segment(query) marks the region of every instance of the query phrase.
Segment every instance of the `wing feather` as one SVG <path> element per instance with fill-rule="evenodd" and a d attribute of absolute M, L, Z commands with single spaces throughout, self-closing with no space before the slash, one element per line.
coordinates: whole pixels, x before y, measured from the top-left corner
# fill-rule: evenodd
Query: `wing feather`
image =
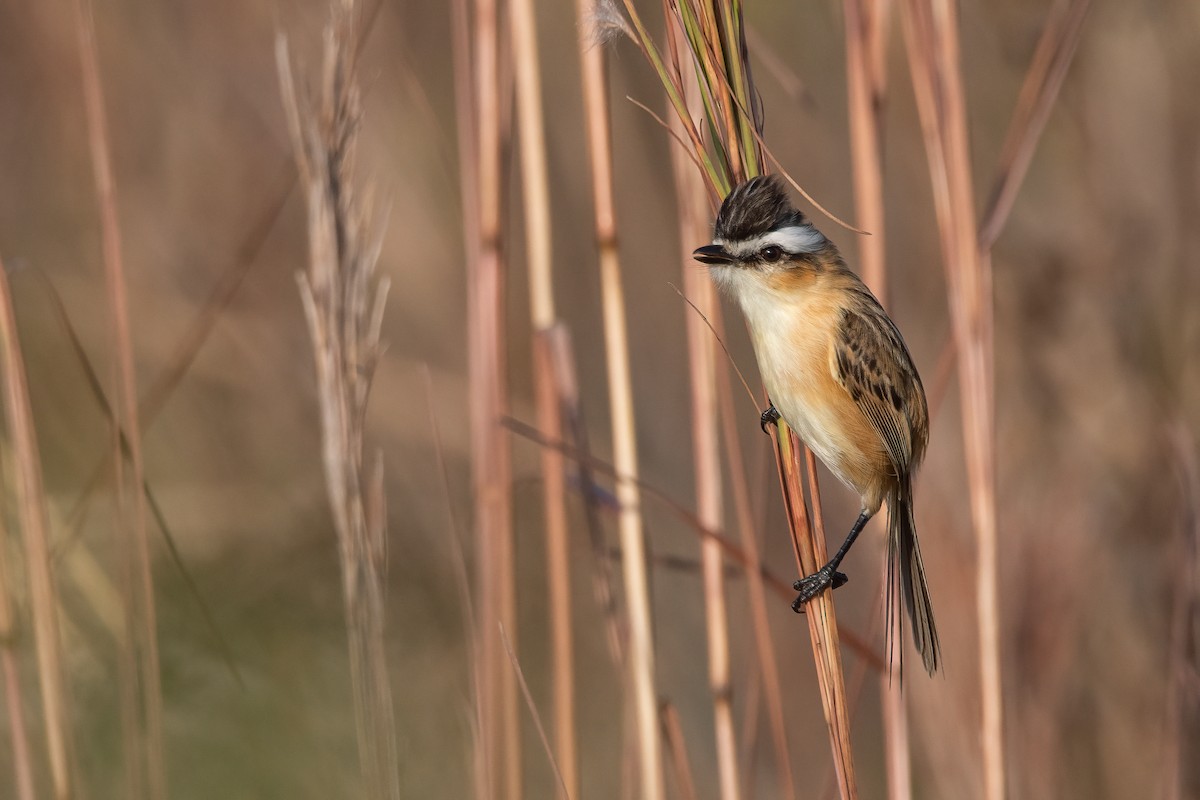
<path fill-rule="evenodd" d="M 831 355 L 831 367 L 834 377 L 852 398 L 879 436 L 898 476 L 907 473 L 923 453 L 927 422 L 924 393 L 908 352 L 897 329 L 880 306 L 863 287 L 864 302 L 844 311 Z"/>

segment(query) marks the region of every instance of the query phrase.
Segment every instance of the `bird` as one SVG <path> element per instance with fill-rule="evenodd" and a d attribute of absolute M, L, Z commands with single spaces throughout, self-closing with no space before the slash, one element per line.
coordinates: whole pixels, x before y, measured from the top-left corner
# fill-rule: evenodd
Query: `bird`
<path fill-rule="evenodd" d="M 796 582 L 795 611 L 825 590 L 847 582 L 838 568 L 868 521 L 887 503 L 887 616 L 890 632 L 902 596 L 910 620 L 914 645 L 929 675 L 936 673 L 942 656 L 916 531 L 913 504 L 913 478 L 926 450 L 929 428 L 928 408 L 921 380 L 901 333 L 875 296 L 845 262 L 835 244 L 821 233 L 790 201 L 785 187 L 776 176 L 758 176 L 736 185 L 723 200 L 714 222 L 712 243 L 695 249 L 692 257 L 708 266 L 711 278 L 740 307 L 747 322 L 760 372 L 771 403 L 759 421 L 763 428 L 781 417 L 827 468 L 861 498 L 861 511 L 840 548 L 822 568 Z"/>

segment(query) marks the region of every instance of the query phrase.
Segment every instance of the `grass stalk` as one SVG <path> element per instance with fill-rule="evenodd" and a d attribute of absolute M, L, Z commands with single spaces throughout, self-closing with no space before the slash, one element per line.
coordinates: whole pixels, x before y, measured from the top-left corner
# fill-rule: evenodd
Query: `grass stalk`
<path fill-rule="evenodd" d="M 58 599 L 51 559 L 48 518 L 36 434 L 6 268 L 0 261 L 0 380 L 8 432 L 15 467 L 16 517 L 21 530 L 42 710 L 42 727 L 45 737 L 53 797 L 57 800 L 68 800 L 76 795 L 72 771 L 74 742 L 60 635 Z"/>
<path fill-rule="evenodd" d="M 560 452 L 545 447 L 541 450 L 547 551 L 547 603 L 550 615 L 551 661 L 555 759 L 561 771 L 565 795 L 580 797 L 580 784 L 575 706 L 575 675 L 573 643 L 570 555 L 566 501 L 565 459 Z M 554 372 L 552 345 L 545 330 L 534 335 L 536 404 L 539 428 L 562 438 L 563 415 Z"/>
<path fill-rule="evenodd" d="M 997 174 L 980 220 L 978 239 L 981 252 L 986 253 L 990 251 L 1007 220 L 1042 133 L 1078 45 L 1091 0 L 1058 0 L 1051 10 L 1051 15 L 1044 27 L 1022 85 L 997 166 Z"/>
<path fill-rule="evenodd" d="M 994 401 L 992 368 L 993 344 L 991 260 L 979 252 L 968 138 L 965 99 L 961 76 L 956 7 L 950 0 L 906 0 L 903 18 L 915 94 L 924 135 L 941 240 L 958 362 L 965 451 L 972 520 L 976 538 L 977 623 L 980 649 L 981 727 L 984 797 L 988 800 L 1002 800 L 1006 795 L 999 606 L 997 579 Z"/>
<path fill-rule="evenodd" d="M 686 750 L 686 745 L 678 712 L 672 703 L 664 703 L 661 713 L 663 733 L 667 746 L 671 771 L 675 779 L 677 796 L 682 800 L 698 800 L 694 776 Z"/>
<path fill-rule="evenodd" d="M 1172 578 L 1172 593 L 1167 642 L 1165 709 L 1163 731 L 1162 788 L 1160 795 L 1167 800 L 1179 800 L 1188 794 L 1188 771 L 1186 764 L 1188 718 L 1195 708 L 1195 680 L 1197 675 L 1191 641 L 1200 604 L 1197 589 L 1197 557 L 1200 552 L 1200 467 L 1191 433 L 1185 423 L 1177 421 L 1167 429 L 1167 438 L 1175 459 L 1181 498 L 1181 524 L 1174 550 L 1176 564 Z"/>
<path fill-rule="evenodd" d="M 840 798 L 857 798 L 857 782 L 849 736 L 849 713 L 838 641 L 838 629 L 830 592 L 824 592 L 806 605 L 806 612 L 821 697 L 831 744 Z M 775 428 L 776 455 L 797 568 L 801 575 L 810 574 L 826 561 L 826 549 L 814 458 L 785 423 Z M 813 506 L 811 517 L 804 500 L 802 459 L 808 461 L 808 476 Z"/>
<path fill-rule="evenodd" d="M 506 661 L 498 633 L 500 625 L 516 635 L 510 446 L 498 424 L 507 406 L 505 311 L 505 264 L 503 255 L 501 150 L 504 113 L 501 104 L 500 20 L 496 0 L 474 0 L 473 29 L 467 25 L 466 3 L 456 4 L 456 94 L 467 263 L 467 316 L 469 409 L 479 642 L 476 650 L 478 682 L 480 764 L 485 774 L 476 778 L 478 798 L 519 797 L 521 780 L 517 682 Z"/>
<path fill-rule="evenodd" d="M 884 188 L 883 184 L 884 114 L 887 84 L 886 62 L 891 0 L 844 0 L 847 65 L 847 93 L 850 129 L 850 139 L 857 226 L 872 233 L 858 239 L 860 272 L 864 281 L 886 308 L 888 301 Z M 910 758 L 907 715 L 899 674 L 903 643 L 898 627 L 900 617 L 884 622 L 898 626 L 883 637 L 893 650 L 884 657 L 889 667 L 880 677 L 881 708 L 888 793 L 890 800 L 905 800 L 911 796 Z M 885 590 L 887 569 L 885 564 L 881 573 Z"/>
<path fill-rule="evenodd" d="M 545 729 L 529 688 L 522 669 L 505 631 L 501 628 L 500 635 L 508 658 L 515 673 L 523 699 L 533 721 L 540 740 L 557 782 L 557 791 L 568 800 L 571 796 L 568 791 Z"/>
<path fill-rule="evenodd" d="M 972 519 L 977 541 L 977 614 L 979 631 L 983 761 L 985 798 L 996 800 L 1007 795 L 996 556 L 995 445 L 993 366 L 993 309 L 991 250 L 1006 220 L 1075 51 L 1090 4 L 1089 0 L 1065 0 L 1056 4 L 1040 38 L 1024 81 L 1000 158 L 995 180 L 979 226 L 976 221 L 959 54 L 956 8 L 949 0 L 906 0 L 904 19 L 911 71 L 925 141 L 946 272 L 959 380 Z"/>
<path fill-rule="evenodd" d="M 857 226 L 871 233 L 857 240 L 860 274 L 877 298 L 886 303 L 887 293 L 885 258 L 886 252 L 883 188 L 883 118 L 886 87 L 886 55 L 890 0 L 844 0 L 847 70 L 847 94 L 853 179 Z"/>
<path fill-rule="evenodd" d="M 451 48 L 453 61 L 456 134 L 465 261 L 468 278 L 468 310 L 474 307 L 472 280 L 478 268 L 481 253 L 478 159 L 478 134 L 475 119 L 476 94 L 472 66 L 473 55 L 469 0 L 451 0 Z M 491 696 L 486 694 L 491 684 L 485 674 L 488 668 L 482 657 L 483 638 L 471 609 L 465 610 L 472 620 L 468 628 L 473 721 L 472 734 L 472 784 L 475 800 L 489 800 L 493 795 L 492 760 L 494 737 L 489 738 L 491 730 Z M 472 446 L 476 443 L 475 421 L 475 405 L 485 400 L 473 394 L 470 402 Z M 482 608 L 483 600 L 473 601 L 467 588 L 469 581 L 464 575 L 461 584 L 468 603 L 478 602 Z M 469 359 L 473 359 L 474 345 L 468 316 Z M 473 456 L 472 476 L 474 481 L 478 472 Z M 482 556 L 482 542 L 477 538 L 477 547 Z M 476 380 L 472 365 L 471 380 Z"/>
<path fill-rule="evenodd" d="M 538 428 L 562 439 L 562 412 L 554 375 L 550 343 L 545 339 L 556 320 L 552 263 L 552 231 L 538 37 L 533 0 L 512 0 L 511 7 L 516 93 L 524 201 L 533 349 L 534 393 Z M 579 797 L 579 779 L 576 735 L 570 565 L 564 461 L 562 454 L 550 448 L 540 449 L 547 565 L 547 606 L 550 615 L 552 692 L 555 746 L 555 760 L 562 774 L 559 795 Z"/>
<path fill-rule="evenodd" d="M 775 644 L 768 619 L 764 582 L 760 571 L 749 569 L 746 573 L 758 665 L 762 680 L 761 685 L 774 750 L 781 797 L 794 799 L 796 792 L 785 723 L 782 687 Z M 746 464 L 737 430 L 737 422 L 745 417 L 736 413 L 731 379 L 727 368 L 720 371 L 719 388 L 723 435 L 730 476 L 740 541 L 750 564 L 761 563 L 761 558 L 746 473 Z M 791 590 L 786 586 L 785 596 Z"/>
<path fill-rule="evenodd" d="M 640 800 L 661 800 L 664 792 L 652 618 L 647 564 L 645 557 L 640 491 L 637 481 L 638 462 L 624 298 L 617 245 L 609 116 L 604 51 L 587 41 L 592 1 L 579 0 L 580 44 L 586 129 L 594 200 L 595 232 L 599 254 L 603 322 L 615 467 L 622 476 L 615 488 L 620 509 L 618 525 L 619 539 L 624 556 L 622 564 L 629 631 L 627 669 L 632 696 L 640 774 Z"/>
<path fill-rule="evenodd" d="M 152 566 L 146 521 L 145 478 L 130 319 L 115 186 L 92 8 L 89 0 L 77 0 L 75 8 L 89 146 L 99 210 L 116 379 L 115 406 L 120 425 L 115 426 L 113 456 L 117 468 L 118 528 L 124 576 L 128 579 L 127 639 L 123 673 L 136 687 L 136 708 L 126 703 L 127 718 L 133 727 L 128 739 L 127 758 L 131 758 L 132 788 L 144 785 L 145 797 L 161 800 L 167 796 L 163 708 Z M 126 441 L 130 472 L 128 485 L 119 478 L 126 454 L 120 444 L 121 433 Z M 132 510 L 128 506 L 128 496 L 132 495 Z M 131 699 L 128 683 L 125 699 Z"/>
<path fill-rule="evenodd" d="M 628 640 L 627 626 L 619 612 L 611 562 L 606 553 L 606 545 L 599 505 L 595 497 L 595 473 L 580 398 L 577 373 L 569 331 L 561 322 L 542 335 L 552 364 L 556 390 L 565 427 L 575 448 L 577 477 L 583 495 L 586 524 L 592 552 L 593 595 L 605 625 L 610 656 L 619 674 L 624 673 Z M 573 458 L 572 454 L 561 448 L 554 448 L 566 458 Z"/>
<path fill-rule="evenodd" d="M 3 682 L 3 694 L 8 714 L 8 729 L 12 752 L 14 797 L 18 800 L 33 800 L 34 792 L 32 759 L 25 719 L 24 702 L 21 690 L 17 651 L 17 623 L 13 608 L 11 585 L 8 577 L 7 556 L 8 533 L 4 521 L 0 517 L 0 671 Z"/>
<path fill-rule="evenodd" d="M 285 38 L 278 37 L 276 51 L 283 101 L 308 213 L 309 264 L 297 277 L 313 346 L 321 421 L 323 466 L 339 551 L 360 767 L 365 797 L 398 799 L 401 795 L 394 717 L 384 635 L 387 558 L 386 511 L 383 490 L 382 454 L 364 455 L 364 427 L 371 383 L 381 350 L 380 335 L 388 282 L 375 276 L 380 239 L 371 229 L 369 203 L 361 203 L 355 194 L 354 157 L 360 110 L 356 76 L 358 11 L 352 0 L 336 3 L 326 35 L 319 107 L 296 92 Z"/>
<path fill-rule="evenodd" d="M 716 342 L 698 314 L 685 315 L 690 378 L 693 456 L 697 517 L 707 528 L 720 529 L 724 521 L 716 366 Z M 741 792 L 732 706 L 732 690 L 726 590 L 722 552 L 714 540 L 705 539 L 700 542 L 710 686 L 712 695 L 720 798 L 724 800 L 737 800 Z M 707 237 L 709 208 L 703 179 L 679 148 L 671 149 L 680 224 L 681 252 L 685 253 Z M 711 318 L 718 306 L 714 288 L 703 269 L 698 269 L 690 257 L 685 256 L 682 266 L 682 287 L 699 313 Z M 699 88 L 692 79 L 685 84 L 685 96 L 692 109 L 698 105 Z M 679 129 L 678 119 L 671 119 L 672 126 Z"/>
<path fill-rule="evenodd" d="M 610 476 L 617 480 L 635 481 L 644 495 L 658 500 L 690 530 L 699 536 L 716 541 L 724 557 L 744 570 L 752 569 L 752 564 L 744 550 L 719 531 L 704 526 L 691 510 L 660 488 L 643 479 L 624 476 L 611 464 L 565 442 L 548 438 L 531 426 L 512 418 L 506 418 L 503 422 L 512 432 L 541 446 L 557 449 L 584 469 Z M 842 628 L 842 635 L 849 647 L 873 669 L 881 672 L 884 667 L 881 655 L 873 649 L 864 637 L 847 628 Z M 758 570 L 764 585 L 780 598 L 790 602 L 796 594 L 790 584 L 773 573 L 764 564 L 758 563 Z"/>
<path fill-rule="evenodd" d="M 632 25 L 632 36 L 656 70 L 716 197 L 722 198 L 734 181 L 757 174 L 765 160 L 773 160 L 764 145 L 758 119 L 754 113 L 755 95 L 745 63 L 746 49 L 740 3 L 734 0 L 709 6 L 692 0 L 666 5 L 668 27 L 679 26 L 691 50 L 687 58 L 681 57 L 672 37 L 667 37 L 672 60 L 666 63 L 638 17 L 631 0 L 624 0 Z M 849 722 L 836 625 L 830 593 L 825 593 L 810 606 L 808 617 L 813 650 L 822 691 L 822 699 L 843 798 L 857 796 L 849 734 Z M 812 554 L 823 553 L 824 543 L 809 525 L 795 455 L 796 451 L 786 424 L 778 426 L 778 462 L 798 563 L 808 575 L 821 565 Z M 710 157 L 683 99 L 682 74 L 692 68 L 704 94 L 705 115 L 716 158 Z M 818 488 L 813 480 L 814 516 L 819 519 Z M 735 153 L 740 155 L 735 164 L 727 160 Z"/>
<path fill-rule="evenodd" d="M 481 763 L 484 751 L 479 741 L 482 719 L 482 710 L 479 700 L 480 661 L 475 652 L 479 639 L 464 548 L 465 537 L 454 506 L 451 485 L 439 423 L 431 373 L 427 364 L 423 364 L 422 368 L 429 412 L 430 430 L 445 503 L 450 546 L 449 552 L 459 596 L 467 647 L 471 689 L 472 783 L 476 797 L 486 797 L 488 790 L 485 765 Z"/>
<path fill-rule="evenodd" d="M 845 800 L 857 797 L 857 781 L 850 738 L 849 710 L 840 653 L 839 634 L 831 592 L 825 592 L 806 605 L 806 614 L 816 662 L 818 682 L 830 740 L 840 797 Z M 786 425 L 777 426 L 777 453 L 783 465 L 780 472 L 785 487 L 794 551 L 801 574 L 810 574 L 827 561 L 820 494 L 813 455 Z M 804 457 L 812 506 L 811 517 L 807 510 L 801 485 L 801 471 L 800 460 Z"/>

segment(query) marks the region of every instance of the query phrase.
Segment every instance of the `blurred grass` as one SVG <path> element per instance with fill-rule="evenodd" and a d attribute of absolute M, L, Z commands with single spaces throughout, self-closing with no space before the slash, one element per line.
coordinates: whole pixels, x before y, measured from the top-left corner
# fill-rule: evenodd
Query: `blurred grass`
<path fill-rule="evenodd" d="M 1138 797 L 1163 785 L 1168 629 L 1181 505 L 1164 428 L 1177 420 L 1195 441 L 1200 424 L 1197 191 L 1197 8 L 1187 0 L 1144 6 L 1098 1 L 994 258 L 1002 631 L 1014 797 Z M 145 439 L 146 467 L 191 569 L 248 681 L 242 691 L 228 674 L 184 585 L 155 545 L 168 769 L 173 798 L 352 796 L 357 776 L 337 563 L 322 486 L 310 352 L 293 276 L 304 261 L 303 211 L 293 196 L 228 310 Z M 446 10 L 436 5 L 386 3 L 364 48 L 364 127 L 359 160 L 392 203 L 381 267 L 394 283 L 384 336 L 389 343 L 367 422 L 386 453 L 390 515 L 389 640 L 405 796 L 467 796 L 470 734 L 467 656 L 419 363 L 430 363 L 456 509 L 468 508 L 463 274 Z M 326 5 L 221 2 L 198 6 L 111 4 L 96 12 L 140 382 L 144 389 L 241 245 L 250 222 L 269 202 L 288 148 L 271 53 L 276 21 L 290 34 L 297 60 L 315 55 Z M 11 277 L 49 495 L 59 516 L 72 504 L 108 434 L 40 289 L 21 267 L 50 274 L 94 359 L 107 363 L 102 278 L 70 14 L 57 5 L 0 3 L 0 250 Z M 683 306 L 671 289 L 678 258 L 666 136 L 624 94 L 661 109 L 658 85 L 633 48 L 619 43 L 610 57 L 618 194 L 630 311 L 635 395 L 643 476 L 678 497 L 690 496 L 693 466 L 677 444 L 688 436 Z M 969 520 L 964 502 L 957 399 L 951 393 L 933 429 L 918 511 L 948 661 L 945 680 L 909 682 L 917 796 L 974 797 L 979 769 L 972 738 L 952 734 L 977 729 Z M 539 3 L 547 104 L 559 311 L 572 329 L 594 450 L 610 456 L 596 280 L 590 270 L 591 232 L 571 6 Z M 797 179 L 835 213 L 852 209 L 839 5 L 749 5 L 748 21 L 810 90 L 813 106 L 801 106 L 760 66 L 768 143 Z M 892 310 L 929 382 L 948 333 L 936 234 L 915 111 L 907 81 L 892 80 L 884 159 Z M 1042 2 L 962 6 L 964 55 L 975 170 L 983 177 L 994 163 L 1047 7 Z M 120 779 L 113 643 L 90 612 L 91 599 L 64 585 L 65 634 L 83 776 L 94 797 L 117 796 Z M 700 792 L 714 784 L 710 692 L 696 661 L 705 637 L 696 575 L 663 570 L 654 575 L 661 685 L 675 704 Z M 590 797 L 618 795 L 619 692 L 582 561 L 574 574 L 583 781 Z M 540 708 L 549 706 L 543 576 L 535 447 L 514 442 L 523 667 Z M 785 667 L 786 711 L 796 774 L 823 774 L 829 750 L 807 722 L 821 719 L 810 658 L 783 603 L 769 609 Z M 515 416 L 533 419 L 525 292 L 512 289 L 509 313 Z M 853 720 L 862 796 L 883 794 L 876 701 L 870 694 Z M 694 556 L 694 536 L 648 502 L 647 532 L 655 552 Z M 876 606 L 860 580 L 839 594 L 840 618 L 862 630 Z M 790 561 L 782 511 L 771 498 L 762 543 L 769 564 Z M 90 514 L 84 541 L 101 554 L 112 532 L 107 499 Z M 528 786 L 550 790 L 550 771 L 534 745 L 525 752 Z M 1183 753 L 1196 749 L 1196 697 L 1186 697 Z M 754 364 L 744 334 L 732 325 L 727 340 L 744 369 Z M 743 409 L 746 453 L 763 455 L 751 410 Z M 852 503 L 828 480 L 828 513 L 844 517 Z M 742 587 L 731 583 L 730 619 L 749 620 Z M 753 651 L 749 625 L 733 626 L 732 653 Z M 524 280 L 520 226 L 514 224 L 514 288 Z M 903 75 L 903 52 L 894 31 L 888 73 Z M 1196 766 L 1183 759 L 1185 797 L 1200 787 Z M 759 757 L 758 796 L 769 795 L 767 758 Z M 735 657 L 733 683 L 744 687 L 751 666 Z M 870 547 L 850 565 L 869 576 Z M 5 729 L 0 776 L 12 774 Z M 855 265 L 853 236 L 838 236 Z"/>

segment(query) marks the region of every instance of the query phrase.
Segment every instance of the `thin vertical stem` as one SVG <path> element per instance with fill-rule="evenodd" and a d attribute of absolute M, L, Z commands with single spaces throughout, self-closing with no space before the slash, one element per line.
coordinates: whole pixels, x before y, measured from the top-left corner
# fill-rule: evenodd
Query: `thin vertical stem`
<path fill-rule="evenodd" d="M 662 712 L 662 727 L 667 744 L 673 773 L 677 783 L 677 792 L 681 800 L 696 800 L 698 796 L 693 774 L 686 750 L 686 746 L 678 713 L 673 704 L 665 703 Z"/>
<path fill-rule="evenodd" d="M 499 637 L 499 625 L 516 636 L 514 562 L 513 551 L 510 444 L 498 426 L 507 406 L 505 311 L 505 267 L 502 250 L 501 197 L 502 109 L 500 99 L 500 31 L 497 0 L 475 0 L 474 60 L 476 196 L 478 203 L 478 257 L 468 266 L 468 360 L 472 454 L 472 473 L 476 531 L 480 638 L 482 727 L 480 736 L 493 795 L 501 791 L 510 800 L 520 798 L 521 781 L 520 764 L 519 707 L 516 677 L 508 666 Z"/>
<path fill-rule="evenodd" d="M 562 439 L 562 417 L 548 344 L 543 337 L 555 323 L 552 259 L 552 231 L 538 37 L 533 0 L 512 0 L 511 5 L 520 143 L 529 279 L 536 411 L 539 429 Z M 548 581 L 547 605 L 550 617 L 555 757 L 564 782 L 559 795 L 579 796 L 579 786 L 574 701 L 574 670 L 572 649 L 570 564 L 563 454 L 545 447 L 540 452 Z"/>
<path fill-rule="evenodd" d="M 885 259 L 883 184 L 883 115 L 886 84 L 885 59 L 890 0 L 844 0 L 847 65 L 847 86 L 856 219 L 856 226 L 871 233 L 858 239 L 860 268 L 863 279 L 881 301 L 885 301 L 887 294 Z"/>
<path fill-rule="evenodd" d="M 585 40 L 592 4 L 589 0 L 580 0 L 578 5 L 585 113 L 594 198 L 611 417 L 616 468 L 623 477 L 617 481 L 616 494 L 620 508 L 618 525 L 630 636 L 628 666 L 640 767 L 640 800 L 661 800 L 664 793 L 651 608 L 639 491 L 637 483 L 638 465 L 624 300 L 617 247 L 607 91 L 603 50 Z"/>
<path fill-rule="evenodd" d="M 547 600 L 550 619 L 552 683 L 555 759 L 561 772 L 566 794 L 571 797 L 580 797 L 575 704 L 570 551 L 566 505 L 565 460 L 561 452 L 551 448 L 541 448 L 546 533 Z M 562 440 L 563 424 L 562 408 L 556 385 L 549 330 L 534 335 L 535 384 L 539 428 Z"/>
<path fill-rule="evenodd" d="M 552 232 L 538 38 L 533 0 L 510 0 L 516 80 L 516 96 L 519 121 L 520 148 L 529 270 L 531 317 L 535 331 L 545 330 L 555 322 L 552 264 Z"/>
<path fill-rule="evenodd" d="M 481 260 L 482 240 L 480 229 L 478 134 L 475 118 L 477 97 L 472 69 L 472 43 L 468 4 L 471 0 L 453 0 L 451 5 L 457 147 L 458 155 L 461 205 L 468 292 L 468 357 L 471 387 L 480 388 L 477 372 L 477 344 L 474 333 L 473 311 L 475 307 L 476 276 Z M 478 625 L 471 625 L 472 646 L 470 650 L 472 698 L 474 715 L 472 765 L 472 783 L 475 800 L 489 800 L 493 795 L 493 737 L 490 738 L 491 701 L 488 665 L 483 652 L 483 635 Z M 473 489 L 478 482 L 478 452 L 476 406 L 484 404 L 485 398 L 473 391 L 470 399 Z M 491 597 L 486 593 L 490 587 L 480 584 L 478 601 L 481 606 Z M 476 527 L 477 556 L 482 559 L 485 554 L 484 543 Z M 475 499 L 478 512 L 478 492 Z"/>
<path fill-rule="evenodd" d="M 685 315 L 691 384 L 693 458 L 698 521 L 707 528 L 718 531 L 724 523 L 716 378 L 715 341 L 700 315 L 711 317 L 717 308 L 714 286 L 689 256 L 682 265 L 682 282 L 686 293 L 698 312 Z M 741 791 L 732 708 L 732 692 L 724 563 L 718 542 L 706 537 L 700 544 L 707 633 L 710 688 L 712 695 L 720 797 L 724 800 L 738 800 Z M 676 147 L 672 152 L 679 209 L 681 248 L 685 253 L 708 236 L 708 214 L 707 191 L 701 175 Z M 699 88 L 691 74 L 683 88 L 690 107 L 698 105 Z M 678 129 L 681 123 L 672 117 L 672 127 Z"/>
<path fill-rule="evenodd" d="M 102 245 L 116 363 L 117 385 L 115 409 L 127 444 L 130 467 L 129 485 L 117 481 L 118 509 L 123 508 L 127 490 L 132 496 L 132 518 L 119 513 L 119 536 L 126 540 L 125 552 L 130 585 L 133 628 L 126 633 L 135 652 L 140 712 L 137 721 L 138 739 L 145 749 L 142 765 L 147 795 L 154 800 L 162 800 L 167 794 L 162 701 L 154 591 L 143 488 L 145 474 L 142 451 L 136 379 L 124 267 L 115 188 L 93 18 L 89 0 L 79 0 L 75 5 L 89 143 L 101 221 Z M 114 458 L 119 460 L 125 457 L 120 446 L 114 446 Z"/>
<path fill-rule="evenodd" d="M 908 0 L 904 19 L 915 94 L 924 133 L 947 278 L 952 323 L 957 346 L 964 443 L 973 524 L 976 536 L 977 623 L 979 635 L 982 709 L 981 734 L 986 800 L 1001 800 L 1006 796 L 996 539 L 995 454 L 992 363 L 993 349 L 991 255 L 979 252 L 964 95 L 961 77 L 956 8 L 952 0 Z"/>
<path fill-rule="evenodd" d="M 855 225 L 871 233 L 858 239 L 860 268 L 863 279 L 882 304 L 888 306 L 884 191 L 883 187 L 884 109 L 886 86 L 886 56 L 891 0 L 844 0 L 847 62 L 847 85 L 856 214 Z M 892 649 L 885 660 L 889 666 L 880 677 L 881 707 L 888 792 L 890 800 L 905 800 L 911 796 L 910 758 L 907 715 L 898 672 L 903 641 L 899 634 L 899 616 L 883 622 L 896 628 L 886 633 L 885 638 Z M 886 592 L 887 566 L 885 562 L 881 571 Z"/>
<path fill-rule="evenodd" d="M 71 767 L 74 746 L 59 633 L 58 600 L 50 554 L 48 521 L 34 424 L 6 269 L 0 261 L 0 378 L 8 429 L 15 466 L 16 510 L 23 542 L 42 708 L 43 725 L 54 800 L 68 800 L 75 795 Z"/>
<path fill-rule="evenodd" d="M 758 658 L 758 666 L 761 671 L 764 698 L 774 746 L 779 783 L 779 795 L 784 798 L 795 798 L 795 783 L 787 740 L 781 682 L 775 645 L 768 620 L 764 582 L 760 569 L 749 568 L 745 570 Z M 720 372 L 719 388 L 726 457 L 728 461 L 740 538 L 749 565 L 762 564 L 747 480 L 745 462 L 735 422 L 743 417 L 736 415 L 730 372 L 726 369 Z"/>
<path fill-rule="evenodd" d="M 17 652 L 17 627 L 13 609 L 11 587 L 8 576 L 7 559 L 8 532 L 2 515 L 0 518 L 0 669 L 4 685 L 3 694 L 8 714 L 8 730 L 12 748 L 13 778 L 15 797 L 19 800 L 34 800 L 33 770 L 21 688 Z M 0 264 L 0 274 L 4 270 Z"/>
<path fill-rule="evenodd" d="M 850 739 L 849 711 L 844 682 L 836 618 L 831 592 L 824 592 L 805 605 L 820 691 L 832 749 L 840 796 L 844 800 L 857 797 L 857 782 Z M 787 509 L 797 567 L 801 575 L 812 574 L 827 560 L 819 491 L 815 470 L 815 459 L 781 419 L 775 433 L 780 480 Z M 813 507 L 811 519 L 805 503 L 802 484 L 801 458 L 806 458 L 809 484 Z"/>

